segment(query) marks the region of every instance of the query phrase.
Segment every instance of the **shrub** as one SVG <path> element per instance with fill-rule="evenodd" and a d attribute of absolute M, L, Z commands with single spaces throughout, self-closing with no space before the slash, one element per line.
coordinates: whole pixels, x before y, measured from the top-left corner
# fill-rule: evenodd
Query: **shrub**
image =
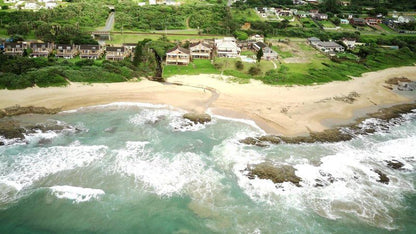
<path fill-rule="evenodd" d="M 237 70 L 241 70 L 240 71 L 244 69 L 244 63 L 243 65 L 242 61 L 239 61 L 239 60 L 235 62 L 235 66 Z"/>
<path fill-rule="evenodd" d="M 250 75 L 255 76 L 259 75 L 261 73 L 261 69 L 259 67 L 255 66 L 254 66 L 250 68 L 248 72 Z"/>

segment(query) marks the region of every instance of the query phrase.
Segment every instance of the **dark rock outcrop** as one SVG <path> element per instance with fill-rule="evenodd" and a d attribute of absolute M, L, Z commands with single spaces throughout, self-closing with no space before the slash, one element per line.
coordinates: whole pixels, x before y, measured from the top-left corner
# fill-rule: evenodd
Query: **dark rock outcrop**
<path fill-rule="evenodd" d="M 287 165 L 275 166 L 269 163 L 266 162 L 251 166 L 250 166 L 245 170 L 249 172 L 248 173 L 247 175 L 249 179 L 253 179 L 257 177 L 261 179 L 267 179 L 272 181 L 275 183 L 291 182 L 297 186 L 300 186 L 301 177 L 296 176 L 294 167 Z"/>
<path fill-rule="evenodd" d="M 387 84 L 393 85 L 397 85 L 402 82 L 412 82 L 411 80 L 405 77 L 394 77 L 396 78 L 392 78 L 384 82 Z"/>
<path fill-rule="evenodd" d="M 0 117 L 13 116 L 21 115 L 26 114 L 55 114 L 61 111 L 61 108 L 56 108 L 50 109 L 43 107 L 33 107 L 35 106 L 22 107 L 18 105 L 14 106 L 8 107 L 0 111 Z"/>
<path fill-rule="evenodd" d="M 211 116 L 207 114 L 203 113 L 199 114 L 200 113 L 187 113 L 183 115 L 183 118 L 187 119 L 191 121 L 196 124 L 199 123 L 203 124 L 211 121 Z"/>
<path fill-rule="evenodd" d="M 25 133 L 25 129 L 21 127 L 20 126 L 18 122 L 14 121 L 0 121 L 0 135 L 6 138 L 7 139 L 14 139 L 16 138 L 23 139 L 24 137 L 23 133 Z"/>
<path fill-rule="evenodd" d="M 390 179 L 388 178 L 386 174 L 377 169 L 376 169 L 373 171 L 379 175 L 379 180 L 376 181 L 382 183 L 386 184 L 389 184 Z"/>
<path fill-rule="evenodd" d="M 393 169 L 399 170 L 400 168 L 401 170 L 404 165 L 402 162 L 396 160 L 392 160 L 390 161 L 385 161 L 387 162 L 387 166 Z"/>
<path fill-rule="evenodd" d="M 239 141 L 240 143 L 264 147 L 268 145 L 267 143 L 278 144 L 282 143 L 295 144 L 306 143 L 325 142 L 334 143 L 332 142 L 348 141 L 359 135 L 365 135 L 375 133 L 377 129 L 387 130 L 393 119 L 393 123 L 400 123 L 400 115 L 412 112 L 412 110 L 416 109 L 416 103 L 412 103 L 410 104 L 406 104 L 398 105 L 388 108 L 381 109 L 377 112 L 368 114 L 366 118 L 360 118 L 350 125 L 337 127 L 320 132 L 310 132 L 308 136 L 287 137 L 270 135 L 258 137 L 248 137 Z M 383 122 L 376 126 L 370 126 L 362 127 L 361 124 L 368 118 L 376 118 L 382 120 Z"/>

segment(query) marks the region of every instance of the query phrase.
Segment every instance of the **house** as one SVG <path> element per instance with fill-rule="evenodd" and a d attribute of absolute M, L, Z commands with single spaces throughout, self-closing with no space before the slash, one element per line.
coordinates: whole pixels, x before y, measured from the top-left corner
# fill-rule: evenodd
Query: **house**
<path fill-rule="evenodd" d="M 122 46 L 130 52 L 131 52 L 136 48 L 137 44 L 138 43 L 123 43 L 123 44 Z"/>
<path fill-rule="evenodd" d="M 190 62 L 191 57 L 190 52 L 190 51 L 186 49 L 179 46 L 176 46 L 176 47 L 167 51 L 166 58 L 166 63 L 167 65 L 171 64 L 176 65 L 188 65 Z"/>
<path fill-rule="evenodd" d="M 314 14 L 313 18 L 317 19 L 318 20 L 327 20 L 328 19 L 328 15 L 326 14 L 316 13 L 318 14 Z"/>
<path fill-rule="evenodd" d="M 128 51 L 123 47 L 115 47 L 109 46 L 105 48 L 106 54 L 106 60 L 120 61 L 127 57 L 128 55 Z"/>
<path fill-rule="evenodd" d="M 349 6 L 350 5 L 350 1 L 340 1 L 340 4 L 343 6 Z"/>
<path fill-rule="evenodd" d="M 211 59 L 212 57 L 213 48 L 212 46 L 208 44 L 203 42 L 198 42 L 200 43 L 191 44 L 189 48 L 191 57 L 193 59 Z"/>
<path fill-rule="evenodd" d="M 399 21 L 397 22 L 401 24 L 404 23 L 411 23 L 416 22 L 416 19 L 412 16 L 399 16 L 397 21 Z"/>
<path fill-rule="evenodd" d="M 263 50 L 263 54 L 262 59 L 267 60 L 276 60 L 278 57 L 278 53 L 269 47 L 265 47 Z"/>
<path fill-rule="evenodd" d="M 320 42 L 316 44 L 316 48 L 321 51 L 326 53 L 335 52 L 341 52 L 345 50 L 343 46 L 339 45 L 339 44 L 332 41 L 327 41 L 325 42 Z"/>
<path fill-rule="evenodd" d="M 314 15 L 319 13 L 319 10 L 317 9 L 313 9 L 309 11 L 309 15 L 312 17 L 314 17 Z"/>
<path fill-rule="evenodd" d="M 250 40 L 258 42 L 264 42 L 264 37 L 262 35 L 256 34 L 251 36 L 250 35 L 249 40 Z"/>
<path fill-rule="evenodd" d="M 253 49 L 258 52 L 260 49 L 263 49 L 267 47 L 267 45 L 263 42 L 258 42 L 253 44 Z"/>
<path fill-rule="evenodd" d="M 354 38 L 343 38 L 342 41 L 342 43 L 346 45 L 348 48 L 349 49 L 354 49 L 356 45 L 356 39 Z"/>
<path fill-rule="evenodd" d="M 308 37 L 307 41 L 310 45 L 315 46 L 317 46 L 315 45 L 319 43 L 322 42 L 319 38 L 313 37 L 309 38 Z"/>
<path fill-rule="evenodd" d="M 319 1 L 317 0 L 306 0 L 307 3 L 313 5 L 318 5 L 319 3 Z"/>
<path fill-rule="evenodd" d="M 367 18 L 365 19 L 367 24 L 373 26 L 373 25 L 377 25 L 381 23 L 382 20 L 381 19 L 369 17 L 370 18 Z"/>
<path fill-rule="evenodd" d="M 103 53 L 103 51 L 100 45 L 80 45 L 79 50 L 80 53 L 79 54 L 80 58 L 95 59 L 96 59 L 100 58 Z"/>
<path fill-rule="evenodd" d="M 353 18 L 351 19 L 350 20 L 350 24 L 357 26 L 364 26 L 366 25 L 366 21 L 364 19 L 360 18 Z"/>
<path fill-rule="evenodd" d="M 282 10 L 278 12 L 277 15 L 278 16 L 291 16 L 292 14 L 293 13 L 289 10 Z"/>
<path fill-rule="evenodd" d="M 122 45 L 130 56 L 132 61 L 133 61 L 135 49 L 137 45 L 137 43 L 123 43 L 123 45 Z"/>
<path fill-rule="evenodd" d="M 229 38 L 225 37 L 224 39 L 219 39 L 215 40 L 216 52 L 217 56 L 220 57 L 234 58 L 240 55 L 241 50 L 238 46 L 236 42 L 235 38 Z"/>
<path fill-rule="evenodd" d="M 23 55 L 24 50 L 23 45 L 23 43 L 13 43 L 7 42 L 5 43 L 4 44 L 4 54 L 13 56 L 20 55 L 20 56 Z"/>
<path fill-rule="evenodd" d="M 55 47 L 56 53 L 56 57 L 61 58 L 67 58 L 65 59 L 73 58 L 77 55 L 78 51 L 78 46 L 74 45 L 64 44 L 57 44 Z"/>
<path fill-rule="evenodd" d="M 304 11 L 299 11 L 295 14 L 300 18 L 305 18 L 310 14 Z"/>
<path fill-rule="evenodd" d="M 48 57 L 51 52 L 52 52 L 53 48 L 52 44 L 48 43 L 31 43 L 30 46 L 31 51 L 30 56 L 33 57 Z"/>
<path fill-rule="evenodd" d="M 348 23 L 349 25 L 349 20 L 345 19 L 340 19 L 340 23 L 343 24 L 347 25 Z"/>

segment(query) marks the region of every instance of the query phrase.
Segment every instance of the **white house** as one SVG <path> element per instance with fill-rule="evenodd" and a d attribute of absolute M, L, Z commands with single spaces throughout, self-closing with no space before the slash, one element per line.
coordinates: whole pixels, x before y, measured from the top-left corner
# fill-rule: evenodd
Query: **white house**
<path fill-rule="evenodd" d="M 342 46 L 332 41 L 328 41 L 324 42 L 320 42 L 316 44 L 316 48 L 323 52 L 327 53 L 334 52 L 341 52 L 345 50 L 346 49 Z"/>
<path fill-rule="evenodd" d="M 397 23 L 408 23 L 415 22 L 416 20 L 413 16 L 399 16 L 397 21 L 399 22 Z"/>
<path fill-rule="evenodd" d="M 349 49 L 351 49 L 355 48 L 356 44 L 356 39 L 352 38 L 343 38 L 342 41 Z"/>
<path fill-rule="evenodd" d="M 226 37 L 223 39 L 219 39 L 215 40 L 216 50 L 217 56 L 219 57 L 223 57 L 234 58 L 240 55 L 241 50 L 238 46 L 235 38 Z"/>
<path fill-rule="evenodd" d="M 264 37 L 258 34 L 257 34 L 250 36 L 249 39 L 250 40 L 258 42 L 264 42 Z"/>
<path fill-rule="evenodd" d="M 340 22 L 342 24 L 346 24 L 344 25 L 349 24 L 349 20 L 345 19 L 341 19 Z"/>

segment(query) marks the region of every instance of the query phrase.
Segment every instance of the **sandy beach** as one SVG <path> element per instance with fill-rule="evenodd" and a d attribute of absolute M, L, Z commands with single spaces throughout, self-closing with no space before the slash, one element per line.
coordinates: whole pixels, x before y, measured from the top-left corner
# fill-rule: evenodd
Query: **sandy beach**
<path fill-rule="evenodd" d="M 64 111 L 80 107 L 117 102 L 137 102 L 169 105 L 189 111 L 213 113 L 230 117 L 252 119 L 268 133 L 279 134 L 290 136 L 306 134 L 310 131 L 321 131 L 330 127 L 335 124 L 344 124 L 368 112 L 373 112 L 380 108 L 396 104 L 406 103 L 415 101 L 396 93 L 384 87 L 386 80 L 395 77 L 406 77 L 416 82 L 416 66 L 410 67 L 391 68 L 382 71 L 367 73 L 360 77 L 354 78 L 349 81 L 328 83 L 323 85 L 286 87 L 282 86 L 270 86 L 254 80 L 249 84 L 239 84 L 226 81 L 229 78 L 215 75 L 179 76 L 169 78 L 168 82 L 182 85 L 163 84 L 146 80 L 135 82 L 95 84 L 88 84 L 74 83 L 66 87 L 58 88 L 32 88 L 21 90 L 0 90 L 0 108 L 16 105 L 27 106 L 41 106 L 49 108 L 61 107 Z M 341 100 L 345 97 L 352 94 L 356 95 L 355 100 L 351 103 Z"/>

